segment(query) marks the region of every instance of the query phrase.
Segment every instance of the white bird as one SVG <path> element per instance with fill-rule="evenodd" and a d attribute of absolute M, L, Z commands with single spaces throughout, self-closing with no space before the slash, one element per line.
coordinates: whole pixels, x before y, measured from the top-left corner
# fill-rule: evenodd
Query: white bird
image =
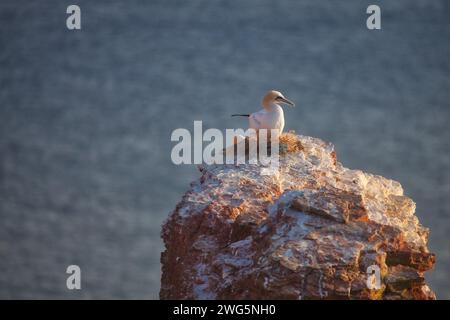
<path fill-rule="evenodd" d="M 284 96 L 280 91 L 271 90 L 263 97 L 262 101 L 262 105 L 263 109 L 257 112 L 250 114 L 235 114 L 231 116 L 245 116 L 249 117 L 249 128 L 255 129 L 258 132 L 259 129 L 277 129 L 279 134 L 281 134 L 283 130 L 285 125 L 284 114 L 283 110 L 280 104 L 286 104 L 292 107 L 296 106 L 293 102 L 284 97 Z"/>
<path fill-rule="evenodd" d="M 284 128 L 285 123 L 283 110 L 280 104 L 286 104 L 292 107 L 296 106 L 293 102 L 284 97 L 284 96 L 280 91 L 270 90 L 263 98 L 261 104 L 263 108 L 262 110 L 249 114 L 234 114 L 231 116 L 242 116 L 249 117 L 249 128 L 254 129 L 254 133 L 246 134 L 246 136 L 236 135 L 230 145 L 223 149 L 223 151 L 227 156 L 229 155 L 234 156 L 235 147 L 244 143 L 244 147 L 254 139 L 258 141 L 260 137 L 259 132 L 260 129 L 267 129 L 267 136 L 265 137 L 266 141 L 271 141 L 271 129 L 277 129 L 277 137 L 281 134 Z M 252 135 L 256 133 L 256 136 Z"/>

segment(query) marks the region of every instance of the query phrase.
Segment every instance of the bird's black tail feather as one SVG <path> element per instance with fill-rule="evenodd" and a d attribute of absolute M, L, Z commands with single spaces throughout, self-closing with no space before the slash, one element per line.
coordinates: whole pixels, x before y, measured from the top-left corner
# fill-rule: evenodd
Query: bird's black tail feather
<path fill-rule="evenodd" d="M 248 117 L 251 115 L 247 114 L 232 114 L 231 117 L 240 116 Z"/>

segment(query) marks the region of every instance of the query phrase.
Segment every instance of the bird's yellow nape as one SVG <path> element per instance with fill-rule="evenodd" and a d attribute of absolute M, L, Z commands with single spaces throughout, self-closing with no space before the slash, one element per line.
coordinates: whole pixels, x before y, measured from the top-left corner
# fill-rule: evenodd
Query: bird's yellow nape
<path fill-rule="evenodd" d="M 282 103 L 287 104 L 293 107 L 296 105 L 293 102 L 286 98 L 284 96 L 281 92 L 275 90 L 271 90 L 266 93 L 262 100 L 262 105 L 264 108 L 268 108 L 272 103 L 276 103 L 277 104 Z"/>

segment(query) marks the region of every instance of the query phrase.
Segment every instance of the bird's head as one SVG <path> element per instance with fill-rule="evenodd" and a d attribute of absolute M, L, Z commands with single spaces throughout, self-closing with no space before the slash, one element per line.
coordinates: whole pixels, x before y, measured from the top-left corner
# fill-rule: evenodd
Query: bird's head
<path fill-rule="evenodd" d="M 281 92 L 273 90 L 267 92 L 262 101 L 262 106 L 265 108 L 269 107 L 272 104 L 286 104 L 292 107 L 296 106 L 293 102 L 286 98 L 284 96 Z"/>

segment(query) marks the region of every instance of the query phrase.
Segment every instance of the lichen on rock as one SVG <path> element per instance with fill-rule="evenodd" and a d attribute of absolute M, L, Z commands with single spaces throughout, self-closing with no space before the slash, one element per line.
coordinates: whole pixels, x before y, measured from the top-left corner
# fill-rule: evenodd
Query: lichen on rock
<path fill-rule="evenodd" d="M 415 215 L 415 203 L 403 194 L 403 189 L 398 182 L 357 170 L 345 168 L 337 161 L 334 146 L 319 139 L 287 133 L 280 140 L 280 169 L 276 175 L 261 175 L 259 165 L 222 165 L 200 166 L 201 178 L 193 183 L 164 224 L 162 234 L 166 249 L 161 255 L 162 273 L 160 297 L 164 299 L 435 299 L 435 295 L 426 284 L 423 273 L 433 267 L 436 256 L 427 250 L 428 230 L 421 225 Z M 380 284 L 375 288 L 369 287 L 367 270 L 371 266 L 377 266 L 380 272 Z"/>

